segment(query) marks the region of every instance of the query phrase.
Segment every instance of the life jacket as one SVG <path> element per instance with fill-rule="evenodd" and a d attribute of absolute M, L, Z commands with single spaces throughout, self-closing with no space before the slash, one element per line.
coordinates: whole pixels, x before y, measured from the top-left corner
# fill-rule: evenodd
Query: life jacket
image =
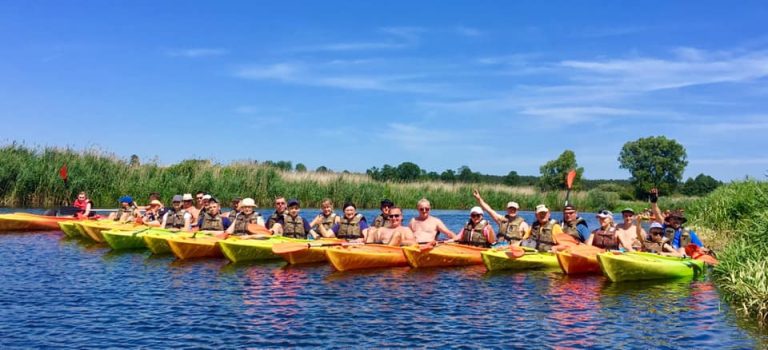
<path fill-rule="evenodd" d="M 525 221 L 522 217 L 518 216 L 512 219 L 509 215 L 505 215 L 506 221 L 501 223 L 499 226 L 499 232 L 497 237 L 500 242 L 506 242 L 515 243 L 523 239 L 520 233 L 520 225 Z"/>
<path fill-rule="evenodd" d="M 255 211 L 248 215 L 243 213 L 239 213 L 233 218 L 235 227 L 234 228 L 233 235 L 248 235 L 247 226 L 249 224 L 257 224 L 258 220 L 261 216 L 259 213 Z"/>
<path fill-rule="evenodd" d="M 342 217 L 339 226 L 338 232 L 336 233 L 336 237 L 342 239 L 356 239 L 363 238 L 362 230 L 360 227 L 360 222 L 364 220 L 364 218 L 361 214 L 357 213 L 352 219 L 348 219 L 346 216 Z"/>
<path fill-rule="evenodd" d="M 130 214 L 126 222 L 133 222 L 135 221 L 135 217 L 134 212 L 135 214 L 135 208 L 131 207 L 127 209 L 121 206 L 117 211 L 115 216 L 114 221 L 120 221 L 123 215 L 127 213 Z"/>
<path fill-rule="evenodd" d="M 91 207 L 93 207 L 93 203 L 89 198 L 88 200 L 87 198 L 83 200 L 77 199 L 73 202 L 72 206 L 78 209 L 78 211 L 73 214 L 77 217 L 81 217 L 83 213 L 84 213 L 86 209 L 88 204 L 91 204 Z M 96 214 L 92 211 L 91 211 L 88 216 L 92 217 Z"/>
<path fill-rule="evenodd" d="M 556 220 L 550 219 L 546 224 L 542 225 L 538 220 L 534 222 L 531 226 L 531 237 L 529 238 L 533 243 L 533 248 L 543 252 L 550 251 L 551 247 L 555 245 L 554 240 L 553 233 L 552 233 L 554 226 L 558 224 Z"/>
<path fill-rule="evenodd" d="M 585 242 L 579 234 L 578 229 L 578 225 L 583 225 L 588 228 L 586 220 L 579 216 L 577 219 L 570 223 L 563 222 L 561 225 L 563 232 L 573 237 L 580 242 L 583 243 Z"/>
<path fill-rule="evenodd" d="M 679 235 L 679 243 L 680 243 L 679 247 L 686 247 L 687 245 L 692 243 L 692 238 L 690 232 L 687 228 L 682 227 L 675 229 L 670 226 L 665 226 L 664 231 L 664 235 L 668 242 L 673 242 L 675 237 Z"/>
<path fill-rule="evenodd" d="M 601 229 L 597 229 L 592 232 L 594 237 L 591 245 L 607 250 L 619 250 L 619 241 L 617 233 L 614 227 L 610 227 L 605 230 Z"/>
<path fill-rule="evenodd" d="M 283 236 L 286 237 L 295 238 L 306 239 L 308 232 L 305 231 L 304 224 L 304 219 L 300 216 L 292 217 L 289 215 L 285 214 L 283 220 Z"/>
<path fill-rule="evenodd" d="M 286 214 L 278 214 L 277 212 L 273 212 L 268 219 L 265 224 L 266 228 L 270 229 L 276 223 L 283 223 L 283 216 Z"/>
<path fill-rule="evenodd" d="M 686 247 L 690 244 L 692 243 L 692 238 L 690 232 L 691 231 L 686 228 L 682 228 L 681 230 L 680 237 L 680 247 Z"/>
<path fill-rule="evenodd" d="M 144 222 L 149 222 L 161 220 L 162 217 L 158 214 L 150 211 L 147 211 L 143 219 Z"/>
<path fill-rule="evenodd" d="M 474 246 L 487 247 L 492 246 L 485 235 L 485 229 L 488 224 L 487 220 L 483 219 L 474 226 L 470 219 L 465 225 L 462 231 L 461 240 L 460 238 L 461 243 Z"/>
<path fill-rule="evenodd" d="M 325 231 L 330 231 L 335 221 L 337 214 L 333 212 L 330 215 L 326 216 L 322 216 L 323 220 L 319 223 L 327 230 Z"/>
<path fill-rule="evenodd" d="M 383 213 L 379 213 L 374 220 L 373 226 L 377 228 L 387 226 L 389 225 L 389 218 L 385 217 Z"/>
<path fill-rule="evenodd" d="M 664 242 L 656 242 L 644 240 L 642 243 L 642 251 L 654 253 L 658 254 L 664 252 L 664 246 L 668 245 L 668 243 Z"/>
<path fill-rule="evenodd" d="M 200 225 L 200 230 L 213 231 L 223 231 L 224 229 L 223 220 L 220 213 L 215 216 L 211 216 L 207 211 L 201 215 L 203 220 L 201 227 Z"/>
<path fill-rule="evenodd" d="M 179 229 L 184 227 L 184 215 L 187 211 L 181 208 L 177 212 L 174 208 L 170 208 L 167 212 L 166 224 L 164 228 L 168 229 L 173 228 Z"/>

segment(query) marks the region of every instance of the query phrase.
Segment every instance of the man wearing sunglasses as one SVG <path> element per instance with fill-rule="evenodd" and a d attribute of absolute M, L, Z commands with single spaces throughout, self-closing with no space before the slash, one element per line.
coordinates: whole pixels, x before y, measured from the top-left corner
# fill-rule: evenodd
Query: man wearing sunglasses
<path fill-rule="evenodd" d="M 541 252 L 546 252 L 555 251 L 554 247 L 557 245 L 555 237 L 563 233 L 562 228 L 558 222 L 550 217 L 550 211 L 544 204 L 536 205 L 535 211 L 537 220 L 534 222 L 521 243 L 522 246 L 534 248 Z"/>
<path fill-rule="evenodd" d="M 694 231 L 682 226 L 687 220 L 681 211 L 672 211 L 666 215 L 662 214 L 657 202 L 658 200 L 658 189 L 655 188 L 651 190 L 651 208 L 655 216 L 663 222 L 663 228 L 665 237 L 673 247 L 682 255 L 686 255 L 686 248 L 690 243 L 700 248 L 703 253 L 708 253 L 709 249 L 705 248 L 702 242 Z"/>
<path fill-rule="evenodd" d="M 373 243 L 394 246 L 399 246 L 402 242 L 414 240 L 414 233 L 410 228 L 402 225 L 403 216 L 401 208 L 397 207 L 390 207 L 388 218 L 389 225 L 374 230 L 370 230 L 367 239 L 367 243 Z"/>
<path fill-rule="evenodd" d="M 284 214 L 286 213 L 287 205 L 286 198 L 279 196 L 275 198 L 274 204 L 275 208 L 274 213 L 270 215 L 265 225 L 273 234 L 282 234 L 282 226 L 284 223 Z"/>
<path fill-rule="evenodd" d="M 508 202 L 506 210 L 507 214 L 502 216 L 495 211 L 481 196 L 478 190 L 474 188 L 473 196 L 481 208 L 490 215 L 497 224 L 499 228 L 497 239 L 499 244 L 503 244 L 518 245 L 522 238 L 528 230 L 529 226 L 522 217 L 518 215 L 519 204 L 513 201 Z"/>
<path fill-rule="evenodd" d="M 418 216 L 411 219 L 408 226 L 413 232 L 414 239 L 402 242 L 406 244 L 429 243 L 435 241 L 440 233 L 445 234 L 450 239 L 455 239 L 456 235 L 454 232 L 447 228 L 443 221 L 436 217 L 430 215 L 431 209 L 431 203 L 425 198 L 423 198 L 417 202 Z"/>

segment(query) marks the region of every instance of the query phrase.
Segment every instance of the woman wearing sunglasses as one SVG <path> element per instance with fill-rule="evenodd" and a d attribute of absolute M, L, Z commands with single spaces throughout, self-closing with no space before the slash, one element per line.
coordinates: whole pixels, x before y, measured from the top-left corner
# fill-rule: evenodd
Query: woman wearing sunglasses
<path fill-rule="evenodd" d="M 663 255 L 681 257 L 682 255 L 673 247 L 668 243 L 664 236 L 664 229 L 663 225 L 657 222 L 652 222 L 649 229 L 649 235 L 646 237 L 643 233 L 641 222 L 643 218 L 640 216 L 635 216 L 637 238 L 641 243 L 642 251 L 647 252 L 655 253 Z"/>
<path fill-rule="evenodd" d="M 470 214 L 470 218 L 458 235 L 456 241 L 463 244 L 482 247 L 491 247 L 496 241 L 496 235 L 491 225 L 483 217 L 483 209 L 477 206 L 471 209 Z"/>

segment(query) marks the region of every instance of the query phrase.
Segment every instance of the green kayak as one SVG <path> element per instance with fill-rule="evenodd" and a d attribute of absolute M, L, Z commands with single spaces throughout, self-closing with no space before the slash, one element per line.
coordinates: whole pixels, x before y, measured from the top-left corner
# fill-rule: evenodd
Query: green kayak
<path fill-rule="evenodd" d="M 278 236 L 262 239 L 238 239 L 234 237 L 224 240 L 218 242 L 222 251 L 226 258 L 235 263 L 245 261 L 272 260 L 280 259 L 282 257 L 272 252 L 272 248 L 276 243 L 293 242 L 311 242 L 307 240 L 294 239 Z"/>
<path fill-rule="evenodd" d="M 144 232 L 142 236 L 147 248 L 154 254 L 160 255 L 161 254 L 171 254 L 171 249 L 166 239 L 176 235 L 180 233 L 163 229 L 151 229 Z"/>
<path fill-rule="evenodd" d="M 77 227 L 74 221 L 62 221 L 58 223 L 60 228 L 65 234 L 68 237 L 73 238 L 82 237 L 80 232 Z"/>
<path fill-rule="evenodd" d="M 481 252 L 483 262 L 489 271 L 508 270 L 546 269 L 560 269 L 556 256 L 551 253 L 547 253 L 527 252 L 522 256 L 518 258 L 510 257 L 505 250 L 490 250 Z"/>
<path fill-rule="evenodd" d="M 101 231 L 104 239 L 110 247 L 114 250 L 141 249 L 147 248 L 147 245 L 143 237 L 148 228 L 140 228 L 142 229 L 130 230 L 123 230 L 117 229 Z"/>
<path fill-rule="evenodd" d="M 688 258 L 681 258 L 664 256 L 646 253 L 636 253 L 616 254 L 608 252 L 599 254 L 598 253 L 597 258 L 604 275 L 614 282 L 640 280 L 665 279 L 686 278 L 697 277 L 702 275 L 704 271 L 704 262 Z"/>

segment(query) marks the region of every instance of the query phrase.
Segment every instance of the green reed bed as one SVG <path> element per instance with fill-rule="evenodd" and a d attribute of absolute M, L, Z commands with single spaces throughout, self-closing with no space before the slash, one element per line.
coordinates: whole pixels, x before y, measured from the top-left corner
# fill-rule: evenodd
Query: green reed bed
<path fill-rule="evenodd" d="M 744 181 L 729 184 L 721 187 L 709 195 L 693 203 L 690 208 L 689 217 L 694 224 L 706 228 L 709 234 L 708 241 L 720 242 L 721 248 L 718 252 L 719 265 L 714 268 L 714 278 L 724 298 L 746 314 L 754 316 L 764 325 L 768 323 L 768 206 L 768 182 Z"/>

